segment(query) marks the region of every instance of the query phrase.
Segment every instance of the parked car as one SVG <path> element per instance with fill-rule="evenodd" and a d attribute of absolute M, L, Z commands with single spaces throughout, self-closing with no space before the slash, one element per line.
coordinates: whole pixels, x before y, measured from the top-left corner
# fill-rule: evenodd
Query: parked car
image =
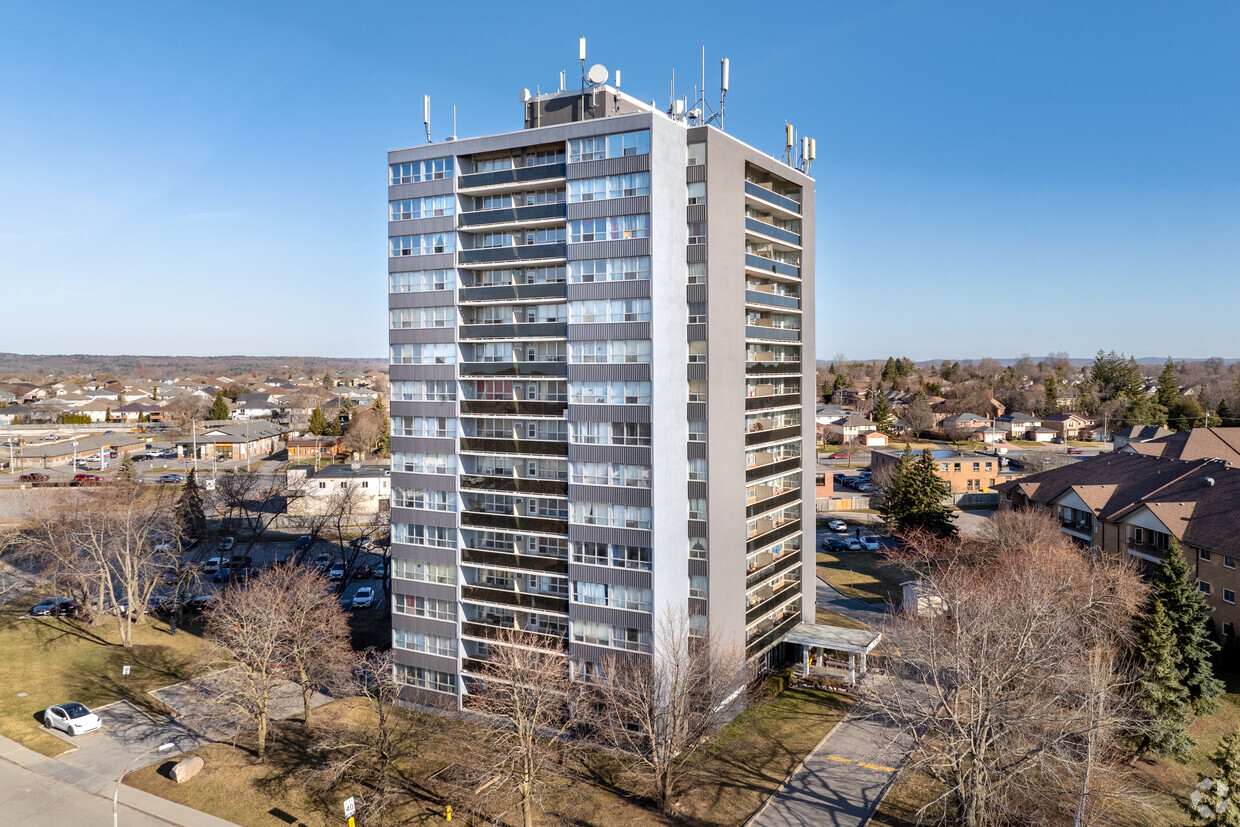
<path fill-rule="evenodd" d="M 342 579 L 345 572 L 345 565 L 341 562 L 337 562 L 330 567 L 327 573 L 328 579 L 333 581 Z"/>
<path fill-rule="evenodd" d="M 235 538 L 231 535 L 223 538 L 220 542 L 218 547 L 220 551 L 229 551 L 235 546 Z"/>
<path fill-rule="evenodd" d="M 852 551 L 861 551 L 865 550 L 865 547 L 859 539 L 854 538 L 846 540 L 847 550 Z"/>
<path fill-rule="evenodd" d="M 1072 454 L 1079 455 L 1084 453 L 1083 449 L 1078 447 L 1067 447 L 1067 454 L 1074 455 Z"/>
<path fill-rule="evenodd" d="M 308 535 L 303 535 L 297 540 L 295 548 L 296 551 L 301 551 L 310 548 L 313 543 L 313 538 Z"/>
<path fill-rule="evenodd" d="M 846 452 L 834 452 L 827 455 L 827 459 L 848 459 L 850 456 L 850 454 Z"/>
<path fill-rule="evenodd" d="M 362 549 L 370 548 L 373 544 L 373 538 L 369 535 L 362 535 L 352 541 L 352 545 L 357 548 Z"/>
<path fill-rule="evenodd" d="M 381 560 L 373 565 L 373 578 L 383 580 L 386 576 L 386 567 L 384 561 Z"/>
<path fill-rule="evenodd" d="M 331 555 L 328 553 L 320 553 L 314 558 L 313 563 L 314 566 L 325 571 L 331 566 Z"/>
<path fill-rule="evenodd" d="M 200 614 L 215 607 L 218 601 L 215 595 L 209 594 L 194 597 L 187 601 L 185 605 L 187 609 L 196 614 Z"/>
<path fill-rule="evenodd" d="M 41 437 L 41 441 L 46 442 L 53 442 L 58 440 L 60 438 L 54 434 L 46 434 Z"/>
<path fill-rule="evenodd" d="M 36 484 L 49 481 L 49 476 L 41 473 L 30 472 L 32 473 L 21 474 L 20 481 L 23 483 L 31 483 Z"/>
<path fill-rule="evenodd" d="M 821 546 L 828 551 L 845 551 L 850 550 L 848 542 L 839 538 L 833 537 L 828 537 L 823 540 Z"/>
<path fill-rule="evenodd" d="M 1052 444 L 1064 444 L 1065 440 L 1061 437 L 1056 437 L 1052 439 Z"/>
<path fill-rule="evenodd" d="M 53 617 L 66 616 L 76 616 L 80 611 L 80 606 L 73 599 L 66 597 L 52 597 L 45 598 L 33 607 L 30 611 L 30 616 L 49 616 Z"/>
<path fill-rule="evenodd" d="M 357 590 L 352 599 L 352 609 L 358 609 L 369 608 L 373 606 L 375 598 L 374 590 L 370 587 L 362 587 Z"/>
<path fill-rule="evenodd" d="M 176 473 L 168 473 L 160 476 L 158 481 L 161 483 L 165 483 L 178 484 L 183 483 L 185 479 L 183 475 Z"/>
<path fill-rule="evenodd" d="M 354 580 L 360 580 L 370 579 L 374 576 L 372 566 L 364 564 L 355 569 L 354 574 Z"/>
<path fill-rule="evenodd" d="M 838 533 L 842 533 L 848 530 L 847 524 L 842 519 L 833 519 L 828 522 L 827 526 L 830 530 Z"/>
<path fill-rule="evenodd" d="M 82 703 L 70 702 L 50 707 L 45 711 L 43 721 L 46 727 L 62 730 L 70 735 L 79 735 L 100 729 L 102 725 L 101 719 Z"/>
<path fill-rule="evenodd" d="M 83 485 L 98 485 L 102 483 L 102 479 L 99 475 L 80 473 L 75 475 L 72 485 L 82 486 Z"/>
<path fill-rule="evenodd" d="M 880 545 L 876 537 L 868 535 L 863 535 L 860 539 L 860 541 L 866 550 L 873 551 L 879 550 Z"/>
<path fill-rule="evenodd" d="M 203 572 L 208 573 L 216 573 L 220 568 L 228 566 L 230 558 L 226 557 L 210 557 L 202 565 Z"/>

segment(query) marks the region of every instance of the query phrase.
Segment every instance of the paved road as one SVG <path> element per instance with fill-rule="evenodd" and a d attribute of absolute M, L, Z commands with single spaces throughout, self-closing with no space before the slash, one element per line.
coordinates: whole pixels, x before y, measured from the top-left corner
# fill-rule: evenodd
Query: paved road
<path fill-rule="evenodd" d="M 4 823 L 29 827 L 63 827 L 67 825 L 105 825 L 111 823 L 111 798 L 93 794 L 63 781 L 46 776 L 0 759 L 0 801 L 4 802 Z M 153 817 L 123 804 L 118 808 L 118 821 L 128 827 L 166 827 L 173 822 Z"/>
<path fill-rule="evenodd" d="M 805 825 L 828 827 L 862 827 L 872 815 L 911 745 L 907 739 L 898 737 L 894 730 L 877 721 L 850 717 L 845 719 L 781 786 L 749 823 L 749 827 L 789 827 Z"/>
<path fill-rule="evenodd" d="M 845 596 L 819 576 L 817 582 L 816 605 L 821 608 L 863 623 L 869 624 L 881 621 L 890 608 L 886 603 L 869 603 Z"/>

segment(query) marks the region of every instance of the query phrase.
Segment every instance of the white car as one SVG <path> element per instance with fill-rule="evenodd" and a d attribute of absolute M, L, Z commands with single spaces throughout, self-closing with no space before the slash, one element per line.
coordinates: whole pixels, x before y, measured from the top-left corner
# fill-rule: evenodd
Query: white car
<path fill-rule="evenodd" d="M 871 551 L 879 551 L 880 545 L 876 537 L 867 535 L 860 538 L 860 540 L 865 549 Z"/>
<path fill-rule="evenodd" d="M 374 589 L 370 587 L 362 587 L 357 590 L 352 599 L 352 608 L 356 609 L 369 608 L 373 605 L 375 597 Z"/>
<path fill-rule="evenodd" d="M 845 533 L 848 529 L 847 525 L 842 519 L 833 519 L 828 522 L 827 526 L 831 531 L 839 533 Z"/>
<path fill-rule="evenodd" d="M 44 725 L 50 728 L 59 729 L 71 735 L 79 735 L 100 729 L 102 725 L 101 719 L 81 703 L 71 702 L 47 708 L 44 715 Z"/>

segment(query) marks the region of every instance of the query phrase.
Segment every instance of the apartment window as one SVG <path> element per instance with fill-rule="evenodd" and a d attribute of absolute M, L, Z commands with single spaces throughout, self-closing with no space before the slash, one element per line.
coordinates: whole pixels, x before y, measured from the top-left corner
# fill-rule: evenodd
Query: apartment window
<path fill-rule="evenodd" d="M 706 161 L 706 145 L 704 142 L 688 143 L 687 160 L 687 166 L 705 165 Z"/>
<path fill-rule="evenodd" d="M 706 520 L 708 512 L 707 501 L 705 498 L 689 498 L 689 519 L 696 520 Z"/>
<path fill-rule="evenodd" d="M 393 221 L 440 216 L 449 216 L 455 214 L 455 197 L 451 195 L 443 195 L 390 201 L 390 220 Z"/>
<path fill-rule="evenodd" d="M 705 222 L 690 222 L 688 225 L 688 244 L 704 244 L 706 241 L 706 226 Z"/>
<path fill-rule="evenodd" d="M 695 559 L 704 560 L 708 559 L 708 540 L 704 537 L 689 537 L 689 555 L 690 559 Z"/>
<path fill-rule="evenodd" d="M 1135 527 L 1130 529 L 1132 542 L 1137 545 L 1144 545 L 1144 533 L 1142 528 Z"/>
<path fill-rule="evenodd" d="M 976 472 L 980 471 L 980 462 L 975 462 L 974 461 L 972 471 Z"/>
<path fill-rule="evenodd" d="M 1222 597 L 1224 602 L 1230 604 L 1235 604 L 1235 593 L 1233 590 L 1224 588 L 1222 592 Z"/>
<path fill-rule="evenodd" d="M 696 262 L 688 264 L 688 284 L 702 284 L 706 283 L 707 277 L 707 264 L 704 262 Z"/>
<path fill-rule="evenodd" d="M 391 383 L 391 397 L 393 401 L 456 401 L 456 387 L 455 382 L 443 381 L 421 380 L 423 381 L 400 381 Z"/>
<path fill-rule="evenodd" d="M 687 184 L 688 205 L 700 205 L 706 203 L 706 186 L 705 182 L 696 182 Z"/>
<path fill-rule="evenodd" d="M 642 322 L 651 321 L 651 299 L 599 299 L 599 300 L 573 301 L 568 304 L 568 317 L 571 324 L 585 323 Z"/>
<path fill-rule="evenodd" d="M 393 629 L 393 648 L 422 652 L 441 656 L 454 657 L 457 651 L 456 639 L 422 632 L 417 632 L 400 629 Z"/>
<path fill-rule="evenodd" d="M 393 470 L 414 473 L 443 474 L 456 474 L 456 454 L 442 454 L 399 452 L 391 452 Z"/>
<path fill-rule="evenodd" d="M 390 249 L 389 254 L 392 258 L 398 257 L 424 255 L 455 252 L 456 246 L 455 232 L 390 237 L 389 242 Z"/>
<path fill-rule="evenodd" d="M 393 576 L 397 578 L 417 581 L 450 585 L 455 585 L 457 581 L 457 570 L 454 564 L 411 560 L 397 557 L 393 561 Z"/>
<path fill-rule="evenodd" d="M 600 218 L 569 221 L 568 240 L 572 242 L 583 242 L 640 238 L 648 238 L 650 234 L 650 217 L 647 213 L 639 215 L 615 216 Z"/>
<path fill-rule="evenodd" d="M 707 302 L 688 302 L 688 324 L 706 324 Z"/>
<path fill-rule="evenodd" d="M 395 488 L 393 492 L 392 504 L 396 506 L 422 510 L 455 511 L 457 503 L 456 493 L 449 491 L 409 489 Z"/>
<path fill-rule="evenodd" d="M 573 283 L 589 283 L 593 282 L 647 279 L 651 278 L 650 257 L 639 256 L 620 258 L 573 261 L 568 263 L 569 281 Z"/>
<path fill-rule="evenodd" d="M 399 523 L 392 523 L 392 542 L 398 542 L 442 548 L 456 548 L 455 529 L 446 527 Z"/>
<path fill-rule="evenodd" d="M 1228 556 L 1223 556 L 1222 559 L 1223 565 L 1225 568 L 1232 569 L 1236 569 L 1236 562 L 1235 558 Z"/>
<path fill-rule="evenodd" d="M 456 279 L 455 270 L 447 269 L 440 270 L 416 271 L 389 274 L 390 292 L 396 293 L 405 292 L 424 292 L 448 290 L 453 290 L 456 286 Z"/>
<path fill-rule="evenodd" d="M 394 345 L 390 346 L 390 353 L 391 363 L 400 365 L 423 364 L 456 364 L 456 346 L 453 342 L 421 345 L 408 344 Z"/>
<path fill-rule="evenodd" d="M 1221 632 L 1223 636 L 1228 637 L 1234 636 L 1234 625 L 1229 622 L 1223 622 L 1221 626 Z"/>
<path fill-rule="evenodd" d="M 650 172 L 639 172 L 627 174 L 569 181 L 569 202 L 580 202 L 646 195 L 650 194 Z"/>
<path fill-rule="evenodd" d="M 651 359 L 651 340 L 596 340 L 596 341 L 570 342 L 570 360 L 574 363 L 649 363 Z"/>
<path fill-rule="evenodd" d="M 691 364 L 701 364 L 707 362 L 707 343 L 704 341 L 689 341 L 689 349 L 688 362 Z"/>
<path fill-rule="evenodd" d="M 394 611 L 401 614 L 405 614 L 445 621 L 455 621 L 457 615 L 455 602 L 425 597 L 402 594 L 397 593 L 394 597 Z"/>
<path fill-rule="evenodd" d="M 649 466 L 620 464 L 601 462 L 572 462 L 571 466 L 572 470 L 572 481 L 576 484 L 650 488 L 651 470 Z"/>
<path fill-rule="evenodd" d="M 688 470 L 688 479 L 691 481 L 707 481 L 707 459 L 703 458 L 690 458 L 688 461 L 689 465 Z"/>
<path fill-rule="evenodd" d="M 417 308 L 394 308 L 389 311 L 391 329 L 413 329 L 454 327 L 456 323 L 456 309 L 452 306 L 433 306 Z"/>
<path fill-rule="evenodd" d="M 957 472 L 961 471 L 961 463 L 957 462 L 953 464 L 953 471 Z"/>
<path fill-rule="evenodd" d="M 616 608 L 650 612 L 652 607 L 652 590 L 631 586 L 610 586 L 609 591 L 609 605 Z"/>
<path fill-rule="evenodd" d="M 650 134 L 648 129 L 632 132 L 570 140 L 569 145 L 569 162 L 579 162 L 632 155 L 646 154 L 650 153 Z"/>
<path fill-rule="evenodd" d="M 571 402 L 583 404 L 642 404 L 647 405 L 651 403 L 651 382 L 620 382 L 569 382 L 569 398 Z"/>
<path fill-rule="evenodd" d="M 435 670 L 395 663 L 397 680 L 406 685 L 421 689 L 446 693 L 456 693 L 456 675 Z"/>
<path fill-rule="evenodd" d="M 695 576 L 690 576 L 689 597 L 704 599 L 708 597 L 708 577 L 693 575 Z"/>
<path fill-rule="evenodd" d="M 605 584 L 594 583 L 576 580 L 573 584 L 574 594 L 574 600 L 583 604 L 607 606 L 607 588 Z"/>
<path fill-rule="evenodd" d="M 1198 587 L 1201 592 L 1209 596 L 1212 592 L 1212 588 L 1210 583 L 1206 581 L 1200 580 L 1198 582 Z"/>
<path fill-rule="evenodd" d="M 688 402 L 707 402 L 707 380 L 692 380 L 688 383 L 689 387 Z"/>
<path fill-rule="evenodd" d="M 1211 554 L 1208 550 L 1200 549 L 1198 551 L 1198 560 L 1204 562 L 1210 562 L 1212 558 Z"/>
<path fill-rule="evenodd" d="M 707 442 L 707 425 L 705 420 L 688 420 L 688 439 L 692 442 Z"/>
<path fill-rule="evenodd" d="M 651 529 L 652 509 L 648 507 L 628 506 L 617 504 L 582 502 L 572 502 L 571 507 L 571 518 L 573 522 L 580 524 L 607 526 L 648 530 Z"/>
<path fill-rule="evenodd" d="M 409 162 L 390 165 L 389 185 L 405 184 L 453 177 L 454 171 L 454 157 L 432 159 L 416 162 Z"/>

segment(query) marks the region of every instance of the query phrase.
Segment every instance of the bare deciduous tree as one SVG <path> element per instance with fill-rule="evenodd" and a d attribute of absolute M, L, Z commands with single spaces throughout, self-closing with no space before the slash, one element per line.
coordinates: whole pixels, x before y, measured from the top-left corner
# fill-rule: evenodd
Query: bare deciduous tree
<path fill-rule="evenodd" d="M 298 682 L 301 688 L 305 724 L 311 722 L 313 694 L 345 684 L 348 680 L 351 663 L 350 636 L 346 619 L 330 589 L 328 581 L 316 571 L 305 566 L 281 565 L 264 574 L 263 588 L 281 596 L 281 620 L 284 630 L 284 652 L 289 668 L 289 676 Z"/>
<path fill-rule="evenodd" d="M 534 635 L 511 629 L 502 630 L 491 646 L 484 684 L 471 694 L 469 708 L 499 720 L 480 743 L 482 763 L 489 768 L 492 809 L 501 809 L 493 802 L 505 802 L 515 797 L 524 827 L 533 827 L 536 811 L 541 810 L 541 790 L 566 745 L 560 738 L 576 723 L 577 698 L 581 684 L 572 681 L 569 661 L 564 651 L 545 650 L 546 642 Z"/>
<path fill-rule="evenodd" d="M 906 562 L 922 565 L 927 587 L 941 600 L 939 612 L 892 615 L 882 628 L 887 640 L 889 678 L 865 697 L 871 711 L 921 741 L 908 766 L 941 781 L 946 792 L 934 804 L 949 804 L 963 826 L 978 827 L 1011 823 L 1051 823 L 1079 815 L 1083 824 L 1113 804 L 1123 768 L 1117 741 L 1136 724 L 1127 694 L 1134 684 L 1134 673 L 1125 660 L 1143 587 L 1127 563 L 1081 551 L 1061 534 L 1030 523 L 1048 518 L 1030 512 L 993 525 L 988 539 L 927 547 L 918 537 Z"/>
<path fill-rule="evenodd" d="M 343 438 L 343 445 L 351 451 L 359 453 L 364 460 L 366 453 L 374 450 L 382 433 L 380 417 L 371 407 L 352 416 L 348 429 Z"/>
<path fill-rule="evenodd" d="M 603 735 L 612 745 L 637 757 L 636 767 L 643 776 L 660 812 L 668 812 L 688 762 L 707 738 L 728 720 L 747 683 L 742 651 L 693 634 L 686 611 L 669 608 L 656 621 L 650 655 L 636 655 L 612 658 L 603 665 L 603 677 L 592 685 L 604 710 Z"/>
<path fill-rule="evenodd" d="M 270 525 L 296 501 L 305 496 L 306 480 L 302 478 L 289 479 L 286 475 L 274 475 L 237 471 L 233 473 L 220 475 L 216 482 L 215 490 L 208 500 L 220 518 L 225 530 L 241 534 L 248 555 Z"/>

